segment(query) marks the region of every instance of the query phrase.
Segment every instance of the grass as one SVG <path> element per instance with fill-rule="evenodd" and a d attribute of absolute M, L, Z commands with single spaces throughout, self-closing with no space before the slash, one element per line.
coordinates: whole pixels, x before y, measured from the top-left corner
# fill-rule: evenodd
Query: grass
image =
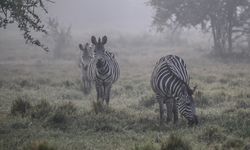
<path fill-rule="evenodd" d="M 154 150 L 173 149 L 179 146 L 183 149 L 192 149 L 196 150 L 205 149 L 242 149 L 249 147 L 250 129 L 250 98 L 249 94 L 250 88 L 250 69 L 249 64 L 237 63 L 226 64 L 214 61 L 212 62 L 203 57 L 201 60 L 192 57 L 186 52 L 175 52 L 179 55 L 184 58 L 188 66 L 191 77 L 191 86 L 198 85 L 194 98 L 197 108 L 197 114 L 199 118 L 199 125 L 192 127 L 188 127 L 185 119 L 180 116 L 178 124 L 168 123 L 159 125 L 159 109 L 149 82 L 152 70 L 156 60 L 170 52 L 161 49 L 157 49 L 157 54 L 148 49 L 143 49 L 143 55 L 137 54 L 135 49 L 131 50 L 119 50 L 119 57 L 117 57 L 121 67 L 121 76 L 117 83 L 113 84 L 109 108 L 96 102 L 96 94 L 94 86 L 91 93 L 87 96 L 82 93 L 81 88 L 80 71 L 73 57 L 70 61 L 66 60 L 54 61 L 44 59 L 38 68 L 31 60 L 27 59 L 27 61 L 15 59 L 3 64 L 0 63 L 1 70 L 0 75 L 0 150 L 33 149 L 40 149 L 41 146 L 45 149 L 76 150 L 88 149 L 87 150 L 101 149 L 106 150 Z M 31 59 L 39 59 L 35 57 Z"/>

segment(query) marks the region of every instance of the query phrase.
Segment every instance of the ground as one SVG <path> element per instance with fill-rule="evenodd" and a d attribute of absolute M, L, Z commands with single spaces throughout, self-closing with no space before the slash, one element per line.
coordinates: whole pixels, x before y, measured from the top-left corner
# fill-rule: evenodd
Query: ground
<path fill-rule="evenodd" d="M 104 112 L 98 112 L 95 101 L 96 97 L 95 88 L 93 88 L 91 94 L 87 96 L 83 94 L 81 88 L 80 71 L 77 65 L 77 55 L 72 55 L 69 59 L 53 60 L 38 52 L 38 54 L 31 54 L 33 50 L 23 50 L 27 55 L 22 56 L 14 55 L 20 51 L 9 53 L 6 58 L 1 57 L 0 70 L 0 149 L 4 150 L 27 149 L 30 145 L 34 147 L 38 143 L 44 142 L 55 149 L 66 150 L 80 150 L 84 149 L 91 150 L 95 149 L 110 150 L 115 149 L 119 150 L 148 149 L 159 149 L 169 141 L 169 135 L 176 135 L 194 150 L 205 149 L 227 149 L 230 147 L 237 149 L 249 148 L 250 134 L 250 65 L 242 62 L 223 62 L 208 58 L 200 52 L 182 48 L 171 48 L 171 52 L 166 48 L 158 48 L 153 50 L 149 48 L 138 47 L 129 49 L 124 48 L 116 51 L 116 56 L 120 65 L 121 71 L 120 79 L 113 85 L 109 109 L 105 108 Z M 197 126 L 189 127 L 185 119 L 181 117 L 177 125 L 172 123 L 159 125 L 159 114 L 158 105 L 154 98 L 154 94 L 150 86 L 150 78 L 155 62 L 162 56 L 168 54 L 177 54 L 186 61 L 191 78 L 191 87 L 197 85 L 198 87 L 194 95 L 194 99 L 197 107 L 197 115 L 199 118 L 199 123 Z M 13 102 L 19 99 L 30 102 L 32 108 L 22 115 L 13 113 Z M 38 113 L 42 106 L 46 107 L 44 112 Z M 46 105 L 40 105 L 43 101 Z"/>

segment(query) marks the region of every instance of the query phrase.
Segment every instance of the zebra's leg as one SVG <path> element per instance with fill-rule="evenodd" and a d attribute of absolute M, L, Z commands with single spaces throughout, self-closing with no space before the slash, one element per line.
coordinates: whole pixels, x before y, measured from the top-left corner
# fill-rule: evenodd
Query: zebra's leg
<path fill-rule="evenodd" d="M 172 120 L 173 106 L 172 98 L 167 98 L 166 102 L 167 112 L 167 123 L 171 121 Z"/>
<path fill-rule="evenodd" d="M 87 94 L 89 94 L 91 90 L 91 82 L 88 80 L 84 81 L 86 82 L 86 88 L 87 86 L 86 90 Z"/>
<path fill-rule="evenodd" d="M 92 87 L 92 83 L 89 79 L 88 81 L 89 87 L 89 94 L 91 91 Z"/>
<path fill-rule="evenodd" d="M 173 106 L 172 104 L 173 108 L 174 119 L 174 123 L 177 123 L 178 121 L 178 111 L 177 104 L 175 99 L 173 99 Z"/>
<path fill-rule="evenodd" d="M 83 90 L 84 94 L 87 94 L 88 92 L 88 88 L 87 90 L 88 86 L 87 85 L 86 80 L 83 79 Z"/>
<path fill-rule="evenodd" d="M 110 84 L 106 86 L 105 89 L 105 96 L 106 104 L 109 105 L 110 97 L 110 93 L 112 85 Z"/>
<path fill-rule="evenodd" d="M 101 88 L 99 84 L 98 83 L 94 84 L 96 85 L 97 99 L 97 103 L 98 102 L 100 101 L 101 93 Z"/>
<path fill-rule="evenodd" d="M 164 107 L 163 109 L 164 103 L 164 98 L 162 96 L 158 95 L 156 97 L 159 104 L 160 120 L 160 124 L 162 124 L 164 120 Z"/>

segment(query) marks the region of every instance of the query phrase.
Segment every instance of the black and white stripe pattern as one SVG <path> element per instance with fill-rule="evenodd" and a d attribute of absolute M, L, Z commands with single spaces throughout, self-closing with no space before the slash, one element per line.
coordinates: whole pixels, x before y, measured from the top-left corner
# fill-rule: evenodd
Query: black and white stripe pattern
<path fill-rule="evenodd" d="M 157 99 L 159 103 L 160 111 L 160 120 L 162 121 L 164 112 L 163 105 L 166 104 L 168 112 L 167 113 L 167 121 L 170 121 L 172 118 L 172 113 L 174 113 L 174 121 L 176 122 L 178 119 L 177 106 L 179 111 L 189 122 L 189 124 L 198 123 L 197 118 L 195 114 L 195 107 L 192 95 L 194 91 L 190 89 L 189 84 L 189 75 L 188 75 L 185 62 L 180 57 L 172 55 L 167 55 L 169 56 L 162 57 L 157 63 L 153 71 L 151 78 L 151 86 L 153 90 L 156 94 Z"/>
<path fill-rule="evenodd" d="M 105 50 L 104 45 L 105 45 L 107 41 L 107 37 L 105 36 L 97 41 L 95 37 L 93 35 L 91 39 L 91 40 L 95 48 L 94 49 L 94 58 L 91 62 L 89 66 L 89 70 L 88 74 L 89 78 L 95 82 L 97 94 L 97 100 L 99 101 L 101 97 L 102 101 L 106 101 L 106 104 L 109 104 L 110 97 L 110 93 L 113 82 L 114 83 L 118 80 L 120 73 L 119 65 L 118 64 L 113 53 L 110 52 Z"/>
<path fill-rule="evenodd" d="M 92 85 L 92 81 L 88 78 L 88 70 L 90 63 L 93 58 L 91 50 L 91 45 L 90 47 L 89 43 L 86 43 L 84 48 L 82 44 L 79 44 L 79 47 L 81 51 L 80 50 L 79 66 L 81 69 L 81 77 L 83 86 L 83 90 L 84 94 L 89 94 L 91 90 Z"/>

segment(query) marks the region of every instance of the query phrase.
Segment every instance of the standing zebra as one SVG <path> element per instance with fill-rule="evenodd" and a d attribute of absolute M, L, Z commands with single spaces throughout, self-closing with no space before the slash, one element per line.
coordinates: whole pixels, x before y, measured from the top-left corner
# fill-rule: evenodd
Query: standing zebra
<path fill-rule="evenodd" d="M 101 41 L 100 37 L 97 42 L 96 37 L 92 36 L 91 39 L 92 43 L 94 46 L 94 57 L 91 61 L 89 68 L 88 76 L 92 79 L 95 83 L 97 94 L 97 101 L 99 101 L 101 97 L 103 103 L 105 100 L 107 105 L 109 104 L 110 97 L 110 93 L 113 82 L 114 83 L 118 80 L 120 73 L 120 71 L 119 66 L 115 58 L 114 54 L 106 50 L 105 50 L 104 46 L 107 42 L 107 38 L 108 37 L 104 36 Z"/>
<path fill-rule="evenodd" d="M 83 90 L 84 94 L 89 94 L 91 90 L 92 85 L 92 81 L 88 78 L 87 73 L 88 75 L 88 67 L 93 57 L 91 52 L 91 48 L 89 44 L 90 43 L 86 43 L 84 48 L 82 44 L 79 44 L 79 47 L 81 51 L 79 63 L 79 67 L 81 68 L 81 77 L 83 85 Z"/>
<path fill-rule="evenodd" d="M 152 74 L 151 79 L 151 86 L 153 90 L 156 94 L 156 97 L 159 103 L 160 113 L 160 120 L 162 123 L 164 111 L 163 107 L 165 103 L 167 107 L 167 121 L 170 121 L 172 118 L 172 112 L 174 115 L 174 122 L 176 123 L 178 119 L 178 111 L 187 119 L 190 125 L 199 123 L 195 111 L 195 105 L 193 100 L 192 95 L 196 87 L 192 90 L 189 86 L 189 76 L 186 69 L 186 65 L 180 57 L 172 55 L 167 56 L 163 57 L 157 62 Z M 178 106 L 178 110 L 177 109 Z"/>

